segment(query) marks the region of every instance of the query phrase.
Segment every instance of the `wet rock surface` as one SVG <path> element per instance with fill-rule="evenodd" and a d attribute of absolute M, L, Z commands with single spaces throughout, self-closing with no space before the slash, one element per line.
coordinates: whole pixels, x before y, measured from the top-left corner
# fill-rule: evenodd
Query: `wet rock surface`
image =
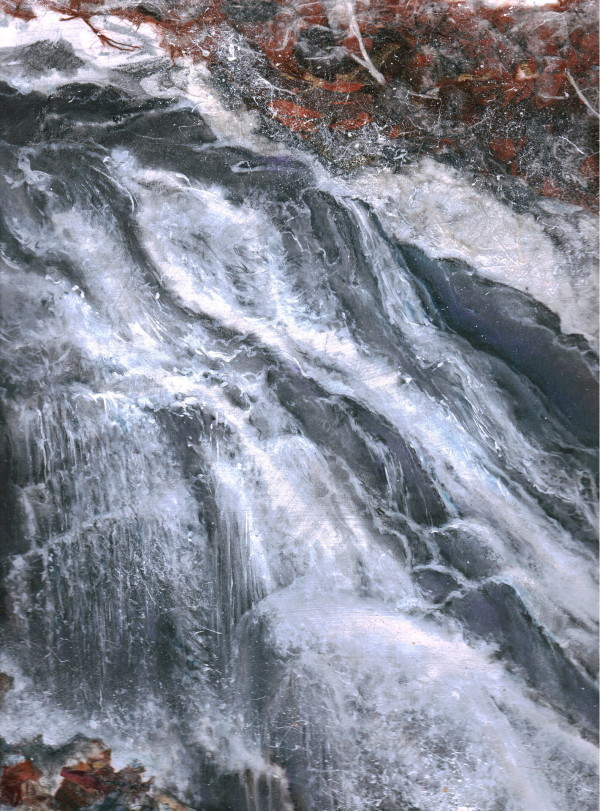
<path fill-rule="evenodd" d="M 427 5 L 440 34 L 440 51 L 423 63 L 425 48 L 395 16 L 379 27 L 386 4 L 372 3 L 373 30 L 364 4 L 306 4 L 201 2 L 122 6 L 100 20 L 99 7 L 80 3 L 68 20 L 23 2 L 4 19 L 15 42 L 0 53 L 3 102 L 0 187 L 2 549 L 0 575 L 2 803 L 48 811 L 182 811 L 445 811 L 448 807 L 496 811 L 594 811 L 597 785 L 597 550 L 596 355 L 578 314 L 585 278 L 571 269 L 592 250 L 581 244 L 588 215 L 557 201 L 573 192 L 568 177 L 557 193 L 553 238 L 537 223 L 539 199 L 524 217 L 478 191 L 466 207 L 465 178 L 426 161 L 404 178 L 382 169 L 357 177 L 347 169 L 371 157 L 375 166 L 404 135 L 387 129 L 403 97 L 431 123 L 439 107 L 429 92 L 437 83 L 451 120 L 476 132 L 502 83 L 471 71 L 483 30 L 512 32 L 519 16 L 480 12 L 456 3 L 454 23 Z M 571 96 L 546 106 L 532 65 L 521 63 L 516 95 L 490 119 L 494 126 L 517 108 L 531 111 L 531 131 L 563 110 L 567 138 L 586 105 Z M 546 12 L 562 36 L 572 38 L 578 3 Z M 514 163 L 526 147 L 495 133 L 494 160 Z M 474 50 L 447 52 L 458 18 L 475 39 Z M 497 247 L 498 267 L 483 267 L 481 229 Z M 440 241 L 424 245 L 416 211 L 429 218 Z M 52 25 L 74 31 L 71 62 Z M 466 166 L 486 141 L 474 136 L 464 147 Z M 283 45 L 279 25 L 287 11 L 289 42 L 272 51 L 265 37 Z M 358 34 L 351 38 L 342 7 L 355 10 Z M 567 62 L 579 88 L 589 74 Z M 395 100 L 408 72 L 420 79 Z M 131 21 L 145 48 L 130 49 Z"/>

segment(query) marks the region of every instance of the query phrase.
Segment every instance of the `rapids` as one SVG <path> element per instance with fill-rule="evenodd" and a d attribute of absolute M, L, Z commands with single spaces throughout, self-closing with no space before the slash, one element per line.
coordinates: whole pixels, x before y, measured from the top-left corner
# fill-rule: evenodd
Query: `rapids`
<path fill-rule="evenodd" d="M 39 734 L 55 745 L 78 733 L 103 737 L 123 760 L 135 756 L 166 786 L 196 809 L 248 811 L 501 811 L 590 811 L 596 807 L 597 648 L 595 520 L 596 358 L 583 336 L 563 335 L 557 315 L 522 291 L 483 277 L 463 261 L 438 259 L 396 238 L 369 203 L 345 191 L 299 152 L 268 154 L 211 128 L 200 104 L 138 92 L 113 74 L 110 82 L 75 81 L 44 89 L 2 86 L 0 269 L 2 287 L 3 669 L 16 676 L 0 724 L 8 742 Z"/>

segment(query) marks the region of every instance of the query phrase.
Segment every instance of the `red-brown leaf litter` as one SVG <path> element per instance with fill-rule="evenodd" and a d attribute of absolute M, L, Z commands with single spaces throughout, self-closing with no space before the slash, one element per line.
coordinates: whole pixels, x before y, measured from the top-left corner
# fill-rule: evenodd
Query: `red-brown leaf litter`
<path fill-rule="evenodd" d="M 332 24 L 331 4 L 309 0 L 220 0 L 139 2 L 110 8 L 103 0 L 39 0 L 3 0 L 4 11 L 23 19 L 31 19 L 42 6 L 61 13 L 66 21 L 79 17 L 93 29 L 106 47 L 135 48 L 134 36 L 126 43 L 109 38 L 102 30 L 102 15 L 106 12 L 136 24 L 149 23 L 158 30 L 162 47 L 174 59 L 184 56 L 207 63 L 249 106 L 259 110 L 272 127 L 282 127 L 339 165 L 400 160 L 407 161 L 428 153 L 488 177 L 516 178 L 538 194 L 554 197 L 591 209 L 597 209 L 598 160 L 597 155 L 598 57 L 597 6 L 593 0 L 563 0 L 533 7 L 517 2 L 496 7 L 458 0 L 359 0 L 345 5 L 354 9 L 354 18 Z"/>

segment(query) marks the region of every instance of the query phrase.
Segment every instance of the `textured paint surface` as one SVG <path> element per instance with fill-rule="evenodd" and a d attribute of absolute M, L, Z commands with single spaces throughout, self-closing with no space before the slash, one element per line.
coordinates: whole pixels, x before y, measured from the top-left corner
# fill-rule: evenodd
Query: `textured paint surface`
<path fill-rule="evenodd" d="M 409 68 L 385 63 L 401 41 L 423 83 L 432 65 L 416 58 L 438 42 L 437 58 L 446 57 L 443 32 L 410 42 L 405 15 L 422 15 L 433 4 L 264 2 L 120 4 L 106 7 L 10 1 L 0 29 L 0 215 L 2 487 L 0 715 L 1 803 L 14 808 L 150 811 L 592 811 L 597 808 L 597 546 L 596 519 L 598 416 L 592 175 L 574 185 L 571 160 L 549 165 L 553 190 L 509 170 L 496 186 L 473 156 L 450 165 L 415 137 L 398 165 L 375 146 L 401 137 L 385 130 L 402 105 L 383 102 Z M 515 9 L 453 4 L 482 50 L 481 27 L 528 30 L 517 51 L 545 59 L 529 23 L 559 27 L 556 61 L 578 43 L 556 96 L 575 85 L 592 108 L 589 53 L 574 20 L 593 14 L 584 2 Z M 588 138 L 596 119 L 577 93 L 557 105 L 541 103 L 543 80 L 525 67 L 526 117 L 537 156 L 556 145 L 559 121 Z M 517 148 L 499 134 L 492 150 L 500 164 L 514 164 Z M 275 68 L 288 84 L 311 83 L 310 100 L 284 84 L 267 93 Z M 448 120 L 466 143 L 477 116 Z M 439 86 L 489 86 L 480 74 Z M 509 92 L 496 76 L 494 93 Z"/>

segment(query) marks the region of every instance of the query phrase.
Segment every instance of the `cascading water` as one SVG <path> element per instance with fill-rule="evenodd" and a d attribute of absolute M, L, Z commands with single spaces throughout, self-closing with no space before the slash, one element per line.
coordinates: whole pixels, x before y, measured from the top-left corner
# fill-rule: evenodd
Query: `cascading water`
<path fill-rule="evenodd" d="M 41 93 L 3 87 L 1 218 L 4 485 L 3 614 L 4 669 L 16 676 L 0 726 L 7 741 L 42 733 L 53 744 L 77 733 L 103 736 L 123 758 L 135 753 L 163 783 L 196 808 L 244 811 L 565 810 L 595 808 L 596 648 L 594 355 L 582 338 L 562 335 L 556 317 L 524 293 L 484 279 L 463 263 L 438 261 L 394 238 L 371 208 L 294 154 L 265 155 L 214 133 L 190 104 L 127 92 L 113 75 L 113 85 L 75 83 Z"/>

